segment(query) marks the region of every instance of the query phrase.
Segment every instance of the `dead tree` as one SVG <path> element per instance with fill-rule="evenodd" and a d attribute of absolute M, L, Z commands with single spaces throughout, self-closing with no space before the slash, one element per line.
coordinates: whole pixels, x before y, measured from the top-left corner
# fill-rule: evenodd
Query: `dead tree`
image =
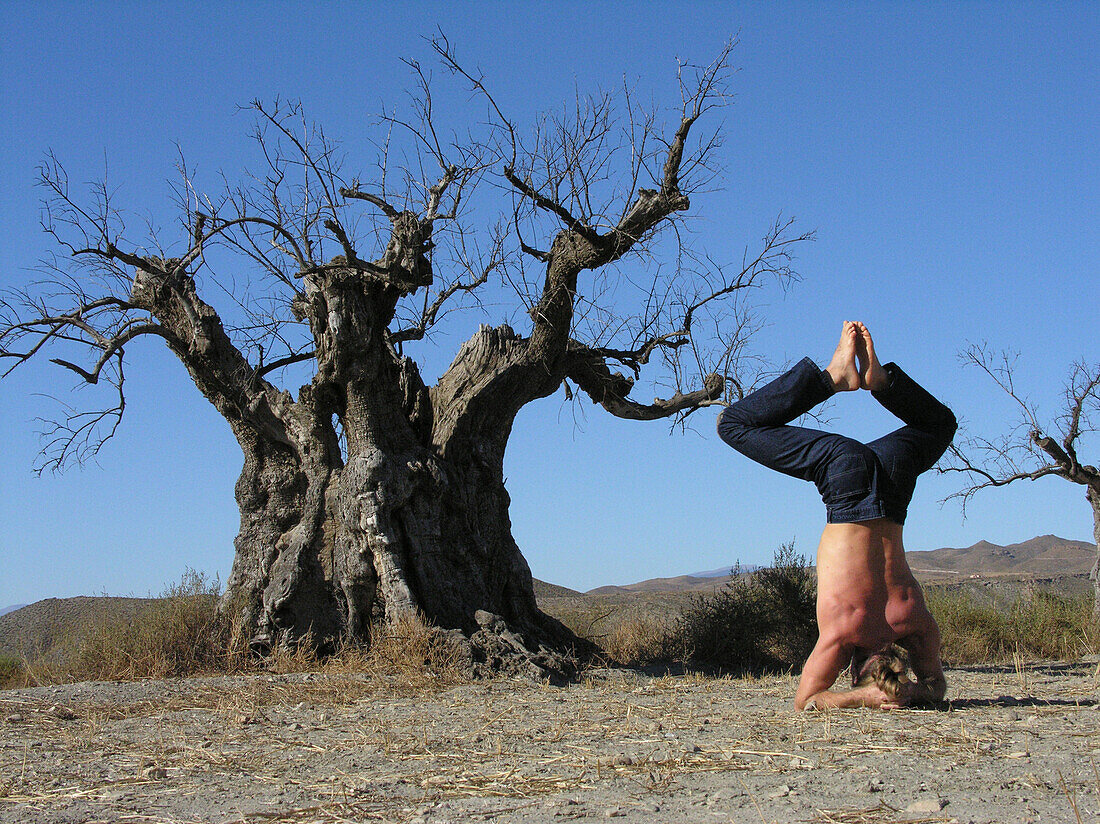
<path fill-rule="evenodd" d="M 689 196 L 712 184 L 717 128 L 699 137 L 700 122 L 725 103 L 729 47 L 709 67 L 680 66 L 681 99 L 666 131 L 659 112 L 643 111 L 629 92 L 580 98 L 561 114 L 544 116 L 524 136 L 498 106 L 485 83 L 457 61 L 449 43 L 439 39 L 434 56 L 483 108 L 462 129 L 444 130 L 426 70 L 409 62 L 416 88 L 411 114 L 381 117 L 372 175 L 348 178 L 339 147 L 304 119 L 299 105 L 253 103 L 262 167 L 213 196 L 199 195 L 184 161 L 174 190 L 179 219 L 170 245 L 164 231 L 136 243 L 105 181 L 87 198 L 72 191 L 62 166 L 51 157 L 44 165 L 45 227 L 64 252 L 48 267 L 45 283 L 4 296 L 0 354 L 13 367 L 45 357 L 81 382 L 108 388 L 112 400 L 96 411 L 75 410 L 52 425 L 42 466 L 53 470 L 96 452 L 113 433 L 124 413 L 126 349 L 155 337 L 165 341 L 199 390 L 229 423 L 245 459 L 235 492 L 242 520 L 224 602 L 255 647 L 368 638 L 371 626 L 415 612 L 442 628 L 462 633 L 475 660 L 541 672 L 559 670 L 575 636 L 536 607 L 531 572 L 511 534 L 502 460 L 514 418 L 526 404 L 562 389 L 572 398 L 574 386 L 614 416 L 638 420 L 676 419 L 738 389 L 736 373 L 750 326 L 741 295 L 769 279 L 791 279 L 790 246 L 808 238 L 776 220 L 758 250 L 733 267 L 718 266 L 684 244 Z M 479 299 L 499 305 L 510 296 L 511 324 L 478 326 L 434 385 L 427 386 L 409 351 L 457 308 L 476 316 Z M 668 393 L 648 403 L 631 396 L 642 373 Z M 295 394 L 281 384 L 307 376 Z M 497 223 L 484 215 L 493 200 Z"/>
<path fill-rule="evenodd" d="M 985 345 L 969 347 L 962 355 L 965 362 L 981 370 L 999 386 L 1019 408 L 1019 421 L 1011 433 L 998 439 L 969 436 L 952 449 L 941 471 L 965 473 L 972 482 L 948 498 L 961 500 L 963 507 L 980 490 L 1008 485 L 1015 482 L 1053 476 L 1085 487 L 1085 496 L 1092 509 L 1097 559 L 1090 574 L 1094 587 L 1094 616 L 1100 621 L 1100 473 L 1095 465 L 1084 463 L 1078 453 L 1082 435 L 1095 431 L 1095 417 L 1100 409 L 1100 365 L 1080 361 L 1072 365 L 1064 390 L 1064 410 L 1051 426 L 1041 423 L 1037 411 L 1016 388 L 1014 378 L 1015 358 L 1004 353 L 993 353 Z"/>

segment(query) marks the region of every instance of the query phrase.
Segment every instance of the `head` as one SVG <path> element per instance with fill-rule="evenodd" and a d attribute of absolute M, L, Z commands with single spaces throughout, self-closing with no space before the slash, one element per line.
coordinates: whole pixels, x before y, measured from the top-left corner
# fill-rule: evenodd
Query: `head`
<path fill-rule="evenodd" d="M 910 673 L 910 656 L 906 649 L 896 643 L 892 643 L 865 657 L 859 654 L 853 658 L 851 669 L 853 687 L 857 688 L 873 683 L 893 700 L 897 700 L 901 692 L 901 685 L 911 682 Z"/>

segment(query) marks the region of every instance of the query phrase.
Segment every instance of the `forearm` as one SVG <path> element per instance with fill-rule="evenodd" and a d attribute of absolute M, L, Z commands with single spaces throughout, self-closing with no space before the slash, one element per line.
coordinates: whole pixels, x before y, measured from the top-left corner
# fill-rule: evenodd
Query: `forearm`
<path fill-rule="evenodd" d="M 851 708 L 870 707 L 877 708 L 884 705 L 887 698 L 883 692 L 875 687 L 871 686 L 844 691 L 822 691 L 817 693 L 801 703 L 796 699 L 796 708 L 800 710 L 817 710 L 829 708 Z"/>

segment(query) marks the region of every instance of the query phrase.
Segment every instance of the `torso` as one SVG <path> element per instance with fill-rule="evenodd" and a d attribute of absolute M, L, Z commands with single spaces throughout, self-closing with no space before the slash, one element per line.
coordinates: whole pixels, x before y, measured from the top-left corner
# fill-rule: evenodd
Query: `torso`
<path fill-rule="evenodd" d="M 885 518 L 864 522 L 827 525 L 822 535 L 817 557 L 819 622 L 824 625 L 833 620 L 842 620 L 847 616 L 859 616 L 858 645 L 866 649 L 878 649 L 890 642 L 924 632 L 930 619 L 919 587 L 905 559 L 901 525 Z"/>

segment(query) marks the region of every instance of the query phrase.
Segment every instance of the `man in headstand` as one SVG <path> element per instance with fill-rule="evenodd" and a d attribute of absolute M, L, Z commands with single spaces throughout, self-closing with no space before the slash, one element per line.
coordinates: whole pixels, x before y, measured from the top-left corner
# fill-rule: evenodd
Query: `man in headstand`
<path fill-rule="evenodd" d="M 870 334 L 862 323 L 845 321 L 837 348 L 828 367 L 822 371 L 807 357 L 779 378 L 724 410 L 718 420 L 718 434 L 730 446 L 759 463 L 786 474 L 815 483 L 827 507 L 827 521 L 817 553 L 819 639 L 804 666 L 795 701 L 796 708 L 833 707 L 893 707 L 941 700 L 947 688 L 940 660 L 940 633 L 904 556 L 902 529 L 917 476 L 932 467 L 950 444 L 957 426 L 954 414 L 892 363 L 882 366 L 877 358 Z M 867 445 L 842 436 L 788 424 L 837 392 L 864 389 L 907 425 Z M 890 670 L 881 664 L 895 642 L 907 652 L 916 681 L 895 678 L 889 690 L 862 677 L 869 669 Z M 846 691 L 829 691 L 841 671 L 851 665 L 854 687 Z"/>

